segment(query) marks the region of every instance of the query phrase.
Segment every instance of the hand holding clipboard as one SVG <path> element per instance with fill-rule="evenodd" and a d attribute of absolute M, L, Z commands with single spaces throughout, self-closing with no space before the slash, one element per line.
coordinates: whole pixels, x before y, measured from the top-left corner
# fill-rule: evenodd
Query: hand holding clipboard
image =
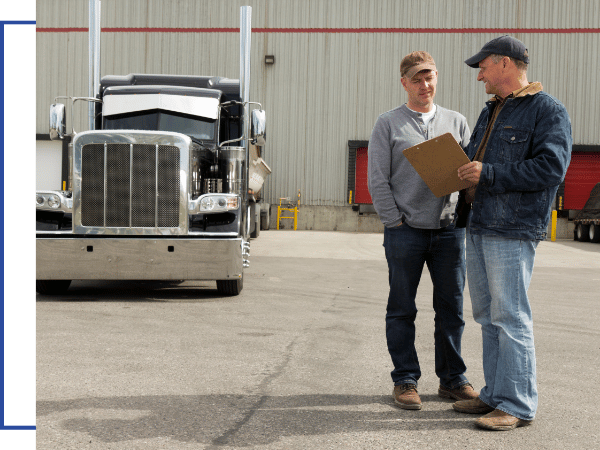
<path fill-rule="evenodd" d="M 469 159 L 451 133 L 447 133 L 404 150 L 403 153 L 414 168 L 436 197 L 441 197 L 474 185 L 475 183 L 459 179 L 457 171 L 459 167 L 469 163 Z"/>

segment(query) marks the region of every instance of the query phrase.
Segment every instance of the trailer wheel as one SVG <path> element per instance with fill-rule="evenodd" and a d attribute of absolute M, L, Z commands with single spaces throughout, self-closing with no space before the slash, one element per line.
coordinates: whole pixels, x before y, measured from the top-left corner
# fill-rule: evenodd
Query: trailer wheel
<path fill-rule="evenodd" d="M 69 287 L 71 283 L 71 280 L 36 280 L 36 290 L 39 294 L 46 295 L 57 295 L 66 292 Z"/>
<path fill-rule="evenodd" d="M 600 225 L 594 224 L 590 224 L 589 227 L 589 238 L 591 242 L 595 242 L 596 243 L 600 242 Z"/>
<path fill-rule="evenodd" d="M 227 296 L 236 296 L 240 294 L 243 288 L 243 273 L 241 278 L 233 280 L 216 280 L 217 286 L 217 290 L 220 295 Z"/>
<path fill-rule="evenodd" d="M 576 231 L 576 237 L 578 241 L 583 241 L 581 242 L 589 241 L 590 236 L 589 235 L 589 225 L 587 225 L 579 223 L 577 226 Z"/>

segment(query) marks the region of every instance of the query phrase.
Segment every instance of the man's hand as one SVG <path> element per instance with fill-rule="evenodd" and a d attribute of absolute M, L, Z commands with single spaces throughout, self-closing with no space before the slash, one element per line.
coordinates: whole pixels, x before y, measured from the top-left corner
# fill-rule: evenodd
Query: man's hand
<path fill-rule="evenodd" d="M 468 163 L 462 166 L 458 169 L 458 175 L 460 180 L 464 180 L 478 184 L 479 182 L 482 169 L 482 163 L 477 161 Z"/>

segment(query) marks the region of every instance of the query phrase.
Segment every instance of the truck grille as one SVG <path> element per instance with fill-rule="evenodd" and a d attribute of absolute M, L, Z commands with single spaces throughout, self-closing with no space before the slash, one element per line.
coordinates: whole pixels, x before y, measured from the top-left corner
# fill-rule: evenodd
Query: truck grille
<path fill-rule="evenodd" d="M 163 228 L 179 226 L 180 189 L 180 151 L 177 146 L 163 145 L 107 143 L 109 144 L 83 144 L 81 152 L 81 224 L 86 227 L 133 228 Z"/>

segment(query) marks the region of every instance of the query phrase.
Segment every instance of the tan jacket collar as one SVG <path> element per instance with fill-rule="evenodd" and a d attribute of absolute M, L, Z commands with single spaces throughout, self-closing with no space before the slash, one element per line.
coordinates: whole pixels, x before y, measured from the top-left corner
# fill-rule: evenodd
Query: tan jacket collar
<path fill-rule="evenodd" d="M 532 82 L 527 85 L 512 92 L 507 98 L 514 98 L 523 97 L 529 95 L 534 95 L 542 91 L 544 86 L 539 82 Z M 502 102 L 502 99 L 496 95 L 489 100 Z"/>

